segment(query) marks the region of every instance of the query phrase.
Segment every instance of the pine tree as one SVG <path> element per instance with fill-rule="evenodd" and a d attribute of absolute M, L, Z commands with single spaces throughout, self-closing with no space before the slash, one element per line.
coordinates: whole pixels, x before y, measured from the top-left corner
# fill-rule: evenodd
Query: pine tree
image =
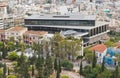
<path fill-rule="evenodd" d="M 60 78 L 60 71 L 58 67 L 57 72 L 56 78 Z"/>
<path fill-rule="evenodd" d="M 95 50 L 93 54 L 92 64 L 92 68 L 96 67 L 96 61 L 97 63 L 95 52 Z"/>
<path fill-rule="evenodd" d="M 26 60 L 24 55 L 23 52 L 22 53 L 18 59 L 17 62 L 18 62 L 18 66 L 19 66 L 25 63 L 25 59 Z"/>
<path fill-rule="evenodd" d="M 34 75 L 34 65 L 32 65 L 32 78 Z"/>
<path fill-rule="evenodd" d="M 43 68 L 44 64 L 44 58 L 39 55 L 38 56 L 38 57 L 36 61 L 36 64 L 35 65 L 38 72 L 38 76 L 39 78 L 43 78 L 44 73 L 43 70 L 44 66 Z"/>
<path fill-rule="evenodd" d="M 30 78 L 28 67 L 28 64 L 26 62 L 24 66 L 24 71 L 21 72 L 24 72 L 23 75 L 24 78 Z"/>
<path fill-rule="evenodd" d="M 114 78 L 119 78 L 119 74 L 118 67 L 117 65 L 114 72 Z"/>
<path fill-rule="evenodd" d="M 45 68 L 44 66 L 45 70 L 44 69 L 45 73 L 45 76 L 49 77 L 52 73 L 53 71 L 53 62 L 51 57 L 48 52 L 47 55 L 45 62 Z"/>
<path fill-rule="evenodd" d="M 59 58 L 59 71 L 61 74 L 61 63 Z"/>
<path fill-rule="evenodd" d="M 57 71 L 57 58 L 55 58 L 54 63 L 54 70 Z"/>
<path fill-rule="evenodd" d="M 2 54 L 0 52 L 0 60 L 2 60 Z"/>
<path fill-rule="evenodd" d="M 6 48 L 5 43 L 4 41 L 3 46 L 2 57 L 3 58 L 5 59 L 7 55 L 7 46 Z"/>
<path fill-rule="evenodd" d="M 105 68 L 104 64 L 104 60 L 103 60 L 101 68 L 101 74 L 103 72 Z"/>
<path fill-rule="evenodd" d="M 3 69 L 3 78 L 6 78 L 6 71 L 7 69 L 6 64 L 5 62 Z"/>
<path fill-rule="evenodd" d="M 8 75 L 10 75 L 10 69 L 8 67 Z"/>
<path fill-rule="evenodd" d="M 56 63 L 58 63 L 57 66 L 57 73 L 56 78 L 60 78 L 61 68 L 60 60 Z"/>
<path fill-rule="evenodd" d="M 79 74 L 82 75 L 83 75 L 82 64 L 82 60 L 80 63 Z"/>

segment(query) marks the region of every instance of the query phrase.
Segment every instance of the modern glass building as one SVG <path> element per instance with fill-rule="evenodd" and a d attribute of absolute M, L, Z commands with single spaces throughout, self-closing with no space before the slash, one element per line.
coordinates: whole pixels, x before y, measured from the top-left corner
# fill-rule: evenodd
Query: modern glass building
<path fill-rule="evenodd" d="M 106 38 L 103 36 L 106 36 L 108 31 L 108 24 L 104 22 L 100 22 L 96 21 L 96 16 L 92 15 L 84 16 L 86 15 L 82 15 L 78 14 L 80 15 L 33 15 L 29 17 L 25 18 L 25 26 L 30 30 L 41 30 L 48 31 L 50 33 L 60 32 L 62 31 L 73 30 L 78 32 L 83 39 L 85 44 L 91 44 L 99 41 L 103 39 L 101 38 Z"/>

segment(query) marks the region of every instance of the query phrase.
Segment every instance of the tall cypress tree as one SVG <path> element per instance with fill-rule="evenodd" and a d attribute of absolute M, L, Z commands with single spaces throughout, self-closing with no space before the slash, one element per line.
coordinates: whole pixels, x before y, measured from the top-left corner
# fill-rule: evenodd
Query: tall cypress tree
<path fill-rule="evenodd" d="M 60 58 L 57 63 L 57 73 L 56 78 L 60 78 L 61 69 Z"/>
<path fill-rule="evenodd" d="M 32 78 L 34 75 L 34 65 L 32 65 Z"/>
<path fill-rule="evenodd" d="M 36 64 L 35 65 L 38 72 L 38 78 L 43 78 L 44 73 L 43 70 L 44 66 L 43 68 L 44 64 L 44 58 L 39 55 L 38 56 L 38 57 L 36 61 Z"/>
<path fill-rule="evenodd" d="M 21 72 L 25 72 L 23 74 L 23 78 L 30 78 L 28 67 L 28 64 L 26 62 L 24 65 L 24 71 Z"/>
<path fill-rule="evenodd" d="M 5 42 L 4 40 L 3 45 L 2 57 L 3 58 L 5 59 L 7 55 L 7 47 L 5 46 Z"/>
<path fill-rule="evenodd" d="M 119 78 L 119 74 L 118 67 L 117 65 L 114 72 L 114 78 Z"/>
<path fill-rule="evenodd" d="M 59 71 L 61 74 L 61 62 L 59 58 Z"/>
<path fill-rule="evenodd" d="M 60 78 L 60 71 L 58 67 L 57 72 L 56 78 Z"/>
<path fill-rule="evenodd" d="M 7 71 L 6 63 L 4 63 L 3 72 L 3 78 L 6 78 L 6 69 Z"/>
<path fill-rule="evenodd" d="M 8 67 L 8 75 L 10 75 L 10 69 Z"/>
<path fill-rule="evenodd" d="M 96 57 L 95 50 L 93 53 L 92 65 L 92 68 L 96 67 L 96 61 L 97 63 Z"/>
<path fill-rule="evenodd" d="M 82 64 L 82 60 L 80 63 L 79 74 L 82 75 L 83 75 Z"/>
<path fill-rule="evenodd" d="M 54 63 L 54 70 L 57 71 L 57 58 L 55 58 Z"/>
<path fill-rule="evenodd" d="M 2 60 L 2 53 L 0 51 L 0 60 Z"/>
<path fill-rule="evenodd" d="M 105 68 L 104 63 L 105 65 L 104 61 L 105 60 L 103 60 L 101 68 L 101 74 L 103 72 Z"/>

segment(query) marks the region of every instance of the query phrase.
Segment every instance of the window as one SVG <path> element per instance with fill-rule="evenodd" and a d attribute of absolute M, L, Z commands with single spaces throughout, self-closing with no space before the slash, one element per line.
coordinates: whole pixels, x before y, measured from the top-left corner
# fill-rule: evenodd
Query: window
<path fill-rule="evenodd" d="M 35 37 L 32 38 L 35 39 Z"/>
<path fill-rule="evenodd" d="M 101 53 L 99 55 L 101 58 Z"/>
<path fill-rule="evenodd" d="M 35 20 L 37 19 L 31 20 L 27 19 L 26 21 L 25 19 L 25 24 L 28 25 L 56 25 L 69 26 L 95 26 L 95 20 L 40 20 L 42 19 Z"/>

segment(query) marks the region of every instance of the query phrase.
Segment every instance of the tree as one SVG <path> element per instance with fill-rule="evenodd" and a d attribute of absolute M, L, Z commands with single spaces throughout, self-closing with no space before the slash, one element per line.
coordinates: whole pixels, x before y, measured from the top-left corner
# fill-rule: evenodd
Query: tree
<path fill-rule="evenodd" d="M 119 78 L 119 73 L 118 66 L 116 66 L 114 73 L 114 78 Z"/>
<path fill-rule="evenodd" d="M 8 66 L 8 75 L 10 75 L 10 70 Z"/>
<path fill-rule="evenodd" d="M 15 49 L 15 45 L 14 42 L 7 42 L 8 50 L 9 51 L 13 51 Z"/>
<path fill-rule="evenodd" d="M 19 57 L 16 52 L 12 52 L 8 55 L 8 59 L 13 61 L 18 59 Z"/>
<path fill-rule="evenodd" d="M 23 53 L 22 51 L 22 53 L 19 57 L 17 61 L 18 62 L 18 66 L 19 66 L 25 63 L 26 62 L 26 58 Z"/>
<path fill-rule="evenodd" d="M 6 72 L 7 70 L 6 63 L 4 63 L 3 72 L 3 78 L 6 78 Z"/>
<path fill-rule="evenodd" d="M 57 73 L 56 78 L 60 78 L 60 71 L 58 66 L 57 71 Z"/>
<path fill-rule="evenodd" d="M 55 58 L 54 63 L 54 70 L 58 71 L 57 70 L 57 58 Z"/>
<path fill-rule="evenodd" d="M 104 60 L 103 60 L 101 68 L 101 72 L 103 72 L 105 68 L 104 64 Z"/>
<path fill-rule="evenodd" d="M 28 64 L 26 62 L 24 65 L 24 69 L 23 73 L 24 71 L 23 76 L 25 78 L 30 78 L 28 67 Z"/>
<path fill-rule="evenodd" d="M 38 72 L 38 76 L 39 78 L 43 78 L 44 76 L 43 77 L 44 73 L 43 70 L 44 66 L 43 68 L 44 64 L 44 58 L 41 56 L 39 54 L 35 64 L 36 68 Z"/>
<path fill-rule="evenodd" d="M 0 51 L 0 60 L 2 60 L 2 53 Z"/>
<path fill-rule="evenodd" d="M 32 65 L 32 76 L 34 76 L 34 65 Z"/>
<path fill-rule="evenodd" d="M 45 60 L 45 64 L 44 69 L 45 67 L 44 72 L 45 70 L 44 75 L 45 76 L 48 78 L 52 73 L 53 71 L 53 62 L 51 57 L 48 52 L 46 59 Z"/>
<path fill-rule="evenodd" d="M 8 48 L 4 40 L 3 47 L 2 54 L 2 58 L 4 58 L 5 59 L 7 55 L 7 48 Z"/>
<path fill-rule="evenodd" d="M 29 72 L 28 69 L 29 66 L 27 62 L 23 63 L 22 63 L 19 68 L 18 71 L 18 77 L 21 78 L 30 78 L 30 76 L 28 72 Z"/>
<path fill-rule="evenodd" d="M 72 63 L 68 60 L 62 60 L 61 62 L 61 66 L 66 70 L 72 70 L 73 68 L 73 63 Z"/>
<path fill-rule="evenodd" d="M 36 57 L 35 52 L 31 58 L 30 56 L 28 60 L 31 65 L 34 65 L 36 61 Z"/>
<path fill-rule="evenodd" d="M 79 74 L 82 75 L 83 75 L 82 63 L 82 62 L 81 60 L 80 65 Z"/>
<path fill-rule="evenodd" d="M 91 52 L 89 49 L 90 48 L 84 48 L 85 58 L 87 59 L 88 63 L 91 63 L 93 58 L 92 50 Z"/>
<path fill-rule="evenodd" d="M 96 55 L 94 50 L 93 55 L 92 63 L 92 67 L 93 69 L 96 65 L 97 60 L 96 59 Z"/>
<path fill-rule="evenodd" d="M 59 58 L 59 66 L 58 64 L 59 68 L 59 72 L 61 73 L 61 62 Z"/>

